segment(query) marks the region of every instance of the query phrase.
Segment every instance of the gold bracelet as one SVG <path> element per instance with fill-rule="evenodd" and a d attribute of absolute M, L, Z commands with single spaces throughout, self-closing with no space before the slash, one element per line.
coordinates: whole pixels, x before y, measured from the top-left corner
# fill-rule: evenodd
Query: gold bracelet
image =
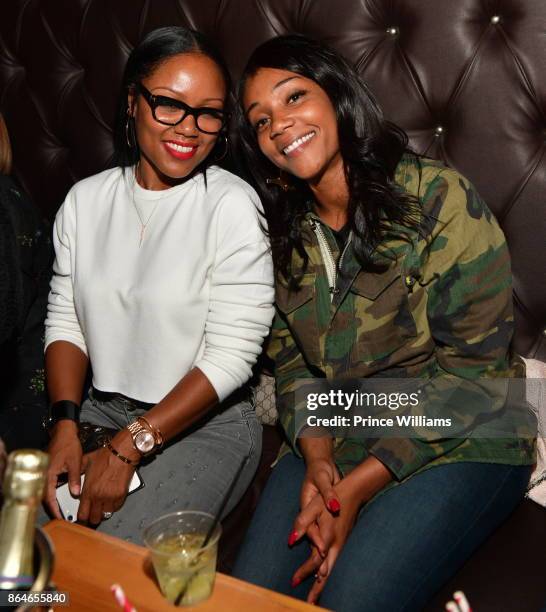
<path fill-rule="evenodd" d="M 128 458 L 121 454 L 111 445 L 110 441 L 105 441 L 104 445 L 112 454 L 121 460 L 125 463 L 130 465 L 137 466 L 139 463 L 139 461 L 134 461 Z"/>

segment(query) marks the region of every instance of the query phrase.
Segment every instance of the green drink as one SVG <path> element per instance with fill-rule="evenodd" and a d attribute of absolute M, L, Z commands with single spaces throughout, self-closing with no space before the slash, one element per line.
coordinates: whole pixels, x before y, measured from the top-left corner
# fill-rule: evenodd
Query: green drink
<path fill-rule="evenodd" d="M 215 576 L 218 540 L 222 529 L 218 526 L 203 549 L 202 545 L 214 519 L 211 514 L 187 511 L 166 515 L 153 522 L 144 532 L 144 540 L 151 553 L 153 564 L 161 590 L 170 603 L 183 606 L 196 604 L 208 598 L 212 591 Z"/>

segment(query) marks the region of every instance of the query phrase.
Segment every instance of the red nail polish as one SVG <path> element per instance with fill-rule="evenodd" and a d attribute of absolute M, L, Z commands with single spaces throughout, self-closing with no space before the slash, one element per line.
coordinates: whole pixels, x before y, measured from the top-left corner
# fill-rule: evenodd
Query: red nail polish
<path fill-rule="evenodd" d="M 292 589 L 298 586 L 301 582 L 301 579 L 299 578 L 293 578 L 291 582 Z"/>
<path fill-rule="evenodd" d="M 288 544 L 289 546 L 293 546 L 297 540 L 298 538 L 298 534 L 295 530 L 291 532 L 288 539 Z"/>
<path fill-rule="evenodd" d="M 339 501 L 336 499 L 330 499 L 328 503 L 328 509 L 332 512 L 336 513 L 340 511 L 341 507 Z"/>

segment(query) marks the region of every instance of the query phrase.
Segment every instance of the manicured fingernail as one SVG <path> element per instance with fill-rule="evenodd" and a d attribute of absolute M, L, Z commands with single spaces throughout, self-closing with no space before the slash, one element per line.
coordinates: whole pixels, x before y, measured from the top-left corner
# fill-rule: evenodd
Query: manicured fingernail
<path fill-rule="evenodd" d="M 341 507 L 339 501 L 336 499 L 330 499 L 328 503 L 328 509 L 332 512 L 336 513 L 340 511 Z"/>
<path fill-rule="evenodd" d="M 291 584 L 292 588 L 294 588 L 298 586 L 301 583 L 301 579 L 299 578 L 294 578 L 291 580 Z"/>
<path fill-rule="evenodd" d="M 297 540 L 298 538 L 298 534 L 295 530 L 291 532 L 288 539 L 288 544 L 289 546 L 293 546 Z"/>

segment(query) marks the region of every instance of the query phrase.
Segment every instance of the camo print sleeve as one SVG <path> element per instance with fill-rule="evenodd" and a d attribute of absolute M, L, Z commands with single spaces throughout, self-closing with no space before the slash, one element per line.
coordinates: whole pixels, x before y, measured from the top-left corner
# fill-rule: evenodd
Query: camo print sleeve
<path fill-rule="evenodd" d="M 275 379 L 277 402 L 277 407 L 280 422 L 291 448 L 297 455 L 301 456 L 297 443 L 297 433 L 295 429 L 295 417 L 298 411 L 306 408 L 302 405 L 296 406 L 296 390 L 301 388 L 312 379 L 313 375 L 308 368 L 304 358 L 291 333 L 282 315 L 277 311 L 272 328 L 271 339 L 268 346 L 268 355 L 275 363 Z"/>
<path fill-rule="evenodd" d="M 483 410 L 497 410 L 503 404 L 480 388 L 479 378 L 509 376 L 508 349 L 513 329 L 512 298 L 510 259 L 504 236 L 494 217 L 470 183 L 455 172 L 445 169 L 427 184 L 423 199 L 424 207 L 431 215 L 429 248 L 420 240 L 421 284 L 426 288 L 427 300 L 426 313 L 431 335 L 436 345 L 437 375 L 425 386 L 430 398 L 446 396 L 445 388 L 466 387 L 470 393 L 482 393 Z M 465 437 L 444 439 L 440 432 L 424 431 L 416 438 L 378 440 L 369 451 L 379 459 L 401 480 L 433 460 L 446 454 L 465 442 Z M 463 401 L 442 404 L 442 410 L 462 426 L 471 430 L 473 415 L 469 413 Z"/>

